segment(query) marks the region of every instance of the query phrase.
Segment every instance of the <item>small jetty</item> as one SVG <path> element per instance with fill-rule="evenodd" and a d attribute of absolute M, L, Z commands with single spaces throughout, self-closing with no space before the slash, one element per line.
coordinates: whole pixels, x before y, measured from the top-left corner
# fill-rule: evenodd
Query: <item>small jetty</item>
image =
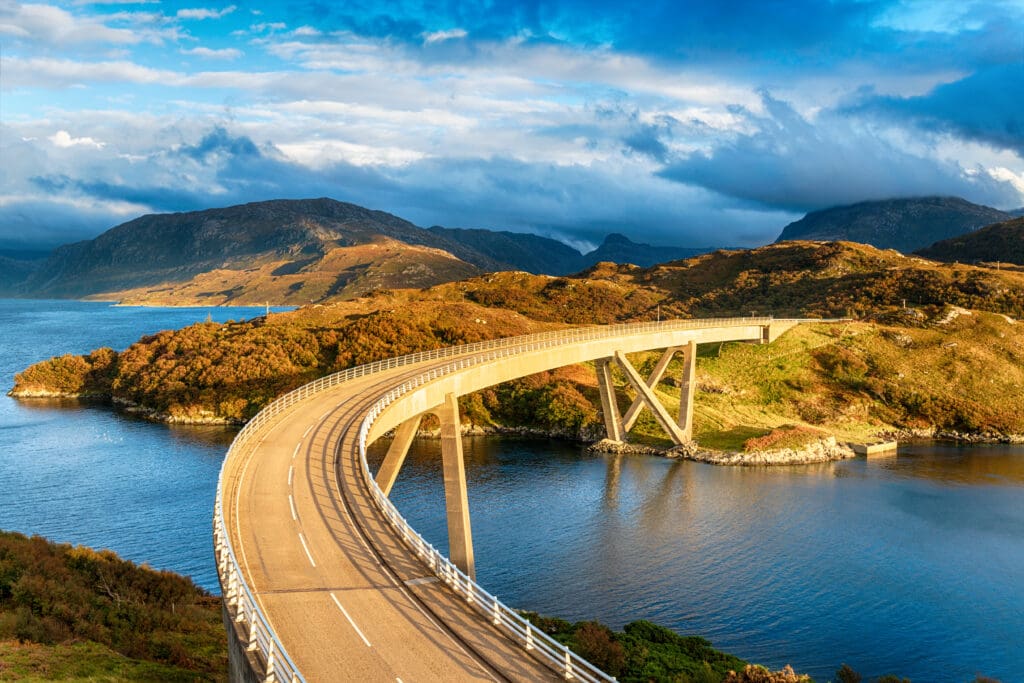
<path fill-rule="evenodd" d="M 876 457 L 886 457 L 895 456 L 897 452 L 898 441 L 891 441 L 879 442 L 866 444 L 862 443 L 851 443 L 847 445 L 858 455 L 863 455 L 869 458 Z"/>

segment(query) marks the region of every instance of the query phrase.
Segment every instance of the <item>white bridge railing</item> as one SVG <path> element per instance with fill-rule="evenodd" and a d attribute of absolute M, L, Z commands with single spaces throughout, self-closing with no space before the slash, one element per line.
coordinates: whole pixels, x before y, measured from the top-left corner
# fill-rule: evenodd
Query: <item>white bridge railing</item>
<path fill-rule="evenodd" d="M 228 450 L 219 475 L 213 523 L 215 554 L 225 604 L 234 623 L 246 626 L 249 652 L 260 653 L 268 680 L 297 682 L 305 680 L 270 627 L 247 583 L 231 543 L 224 516 L 224 475 L 228 462 L 243 453 L 254 436 L 275 417 L 297 403 L 353 379 L 391 369 L 439 359 L 466 356 L 417 376 L 384 395 L 369 411 L 360 427 L 359 436 L 360 459 L 365 482 L 378 506 L 398 535 L 437 575 L 496 625 L 504 629 L 524 647 L 546 660 L 567 677 L 588 681 L 609 681 L 613 679 L 531 624 L 514 610 L 504 605 L 467 576 L 411 527 L 373 480 L 366 458 L 366 438 L 371 425 L 384 409 L 400 396 L 432 380 L 472 366 L 517 354 L 573 343 L 651 332 L 798 322 L 828 322 L 820 319 L 775 319 L 768 317 L 750 317 L 650 322 L 582 327 L 493 340 L 415 353 L 350 368 L 318 379 L 283 395 L 266 406 L 237 434 Z"/>

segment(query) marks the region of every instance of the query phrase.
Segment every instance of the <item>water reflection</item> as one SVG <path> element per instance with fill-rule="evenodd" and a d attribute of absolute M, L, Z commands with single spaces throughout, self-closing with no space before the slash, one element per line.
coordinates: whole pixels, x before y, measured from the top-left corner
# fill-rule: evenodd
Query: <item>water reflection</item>
<path fill-rule="evenodd" d="M 968 448 L 949 443 L 914 443 L 901 446 L 896 457 L 868 461 L 871 469 L 882 469 L 891 475 L 906 477 L 923 478 L 948 483 L 972 485 L 1024 485 L 1024 447 L 1019 445 L 989 444 L 972 446 Z"/>

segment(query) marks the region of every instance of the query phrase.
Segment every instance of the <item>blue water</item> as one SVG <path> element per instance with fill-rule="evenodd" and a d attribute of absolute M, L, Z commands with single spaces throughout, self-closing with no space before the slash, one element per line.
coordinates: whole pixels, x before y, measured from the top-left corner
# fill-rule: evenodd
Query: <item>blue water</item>
<path fill-rule="evenodd" d="M 600 619 L 616 626 L 641 617 L 711 639 L 718 648 L 777 668 L 787 663 L 826 682 L 844 661 L 869 678 L 895 672 L 916 682 L 969 681 L 979 672 L 1008 682 L 1019 680 L 1024 661 L 1024 447 L 964 448 L 931 444 L 902 448 L 898 458 L 775 469 L 724 468 L 657 458 L 592 456 L 555 442 L 474 438 L 465 440 L 478 579 L 509 604 L 571 619 Z M 15 401 L 2 396 L 0 406 L 0 528 L 44 535 L 55 540 L 109 548 L 135 561 L 188 574 L 206 588 L 218 590 L 209 534 L 216 475 L 234 429 L 173 427 L 132 419 L 100 406 Z M 123 348 L 143 334 L 207 319 L 226 320 L 262 314 L 262 309 L 185 309 L 119 308 L 99 303 L 0 301 L 0 383 L 9 389 L 14 373 L 34 361 L 65 352 L 84 352 L 103 345 Z M 417 442 L 392 494 L 400 508 L 435 545 L 446 546 L 437 442 Z"/>
<path fill-rule="evenodd" d="M 17 401 L 5 395 L 0 396 L 0 529 L 45 536 L 56 541 L 111 549 L 133 561 L 190 575 L 201 587 L 219 591 L 212 555 L 211 518 L 217 473 L 235 428 L 165 426 L 128 417 L 101 406 L 82 405 L 74 401 Z M 264 308 L 160 308 L 118 307 L 105 303 L 60 301 L 0 300 L 0 386 L 4 395 L 13 386 L 13 375 L 34 362 L 65 353 L 83 353 L 104 345 L 121 350 L 143 335 L 211 319 L 219 322 L 263 315 Z"/>
<path fill-rule="evenodd" d="M 1024 448 L 995 446 L 964 448 L 927 443 L 902 449 L 898 458 L 852 461 L 788 468 L 729 468 L 650 457 L 593 456 L 557 442 L 471 438 L 464 441 L 478 581 L 511 605 L 573 620 L 597 619 L 618 627 L 634 619 L 649 619 L 686 634 L 702 635 L 727 652 L 777 668 L 789 664 L 821 681 L 829 680 L 844 661 L 867 678 L 895 673 L 918 681 L 970 681 L 979 672 L 1008 682 L 1020 680 L 1024 659 Z M 416 443 L 391 495 L 401 511 L 433 544 L 447 548 L 438 442 Z"/>

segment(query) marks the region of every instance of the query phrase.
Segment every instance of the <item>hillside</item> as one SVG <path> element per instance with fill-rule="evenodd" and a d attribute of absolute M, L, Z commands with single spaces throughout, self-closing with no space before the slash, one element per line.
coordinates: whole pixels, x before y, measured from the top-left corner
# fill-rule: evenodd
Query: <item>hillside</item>
<path fill-rule="evenodd" d="M 816 426 L 852 436 L 903 429 L 933 429 L 995 434 L 1024 434 L 1022 355 L 1024 327 L 1013 320 L 1024 316 L 1024 273 L 962 265 L 945 265 L 850 243 L 787 242 L 754 250 L 722 251 L 648 268 L 602 264 L 574 277 L 535 276 L 520 272 L 495 273 L 421 290 L 378 291 L 372 296 L 223 325 L 208 323 L 146 337 L 121 353 L 106 348 L 85 356 L 64 356 L 37 364 L 17 375 L 13 394 L 24 397 L 53 395 L 94 396 L 141 410 L 158 419 L 180 421 L 234 421 L 247 419 L 276 395 L 321 375 L 362 363 L 414 351 L 572 325 L 673 318 L 745 315 L 855 316 L 859 323 L 798 328 L 770 346 L 731 345 L 702 349 L 696 430 L 701 443 L 733 447 L 785 424 Z M 593 369 L 575 366 L 501 385 L 463 399 L 466 419 L 488 429 L 529 427 L 580 439 L 600 435 L 599 405 Z M 658 439 L 654 424 L 642 420 L 637 429 Z M 675 400 L 671 384 L 660 388 L 668 404 Z"/>
<path fill-rule="evenodd" d="M 111 552 L 51 543 L 42 538 L 0 531 L 0 679 L 49 679 L 173 681 L 219 681 L 227 679 L 227 644 L 221 618 L 220 599 L 207 594 L 186 578 L 169 572 L 159 572 L 124 561 Z"/>
<path fill-rule="evenodd" d="M 849 241 L 867 244 L 884 249 L 890 248 L 907 253 L 926 247 L 938 241 L 964 234 L 993 223 L 1007 220 L 1010 215 L 992 208 L 971 203 L 957 197 L 924 197 L 872 201 L 811 212 L 801 219 L 786 226 L 776 242 L 790 240 Z"/>
<path fill-rule="evenodd" d="M 926 248 L 918 250 L 917 254 L 940 261 L 951 262 L 978 263 L 978 262 L 1024 264 L 1024 218 L 1018 218 L 988 226 L 967 234 L 940 241 Z"/>
<path fill-rule="evenodd" d="M 472 265 L 450 253 L 459 246 L 392 215 L 329 199 L 269 201 L 195 212 L 143 216 L 113 228 L 94 239 L 58 248 L 25 284 L 22 291 L 33 296 L 118 298 L 122 293 L 140 301 L 152 289 L 158 299 L 172 295 L 184 282 L 189 296 L 201 295 L 208 303 L 254 303 L 273 299 L 278 303 L 303 303 L 338 294 L 360 277 L 378 286 L 396 286 L 403 282 L 418 287 L 462 277 L 482 269 L 496 269 L 500 264 L 478 253 Z M 382 250 L 372 245 L 385 245 L 401 262 L 393 265 L 392 258 L 381 259 Z M 307 274 L 314 283 L 305 284 Z"/>
<path fill-rule="evenodd" d="M 473 252 L 481 254 L 504 266 L 499 268 L 491 268 L 487 270 L 519 270 L 536 274 L 565 275 L 583 269 L 583 260 L 580 252 L 559 241 L 531 234 L 479 229 L 446 228 L 439 226 L 429 227 L 429 232 L 447 239 L 464 247 L 467 253 L 462 250 L 453 250 L 453 254 L 472 262 Z"/>
<path fill-rule="evenodd" d="M 655 246 L 647 244 L 633 242 L 625 236 L 617 233 L 612 233 L 607 236 L 602 244 L 596 249 L 583 255 L 582 260 L 583 265 L 578 270 L 591 267 L 601 262 L 609 262 L 623 264 L 630 264 L 646 267 L 665 262 L 685 258 L 712 251 L 712 249 L 676 247 L 670 246 Z"/>
<path fill-rule="evenodd" d="M 27 258 L 15 252 L 13 253 L 0 253 L 0 296 L 8 296 L 16 293 L 18 289 L 43 263 L 43 259 L 33 255 Z"/>

